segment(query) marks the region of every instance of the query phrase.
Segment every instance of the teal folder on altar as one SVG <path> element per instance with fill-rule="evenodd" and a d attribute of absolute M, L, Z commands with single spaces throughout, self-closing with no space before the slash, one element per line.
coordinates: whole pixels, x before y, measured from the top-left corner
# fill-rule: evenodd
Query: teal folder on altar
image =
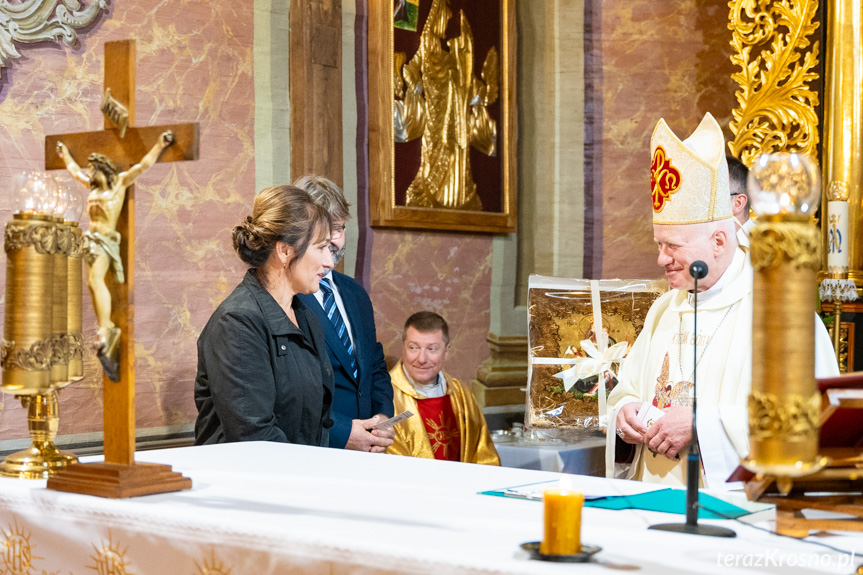
<path fill-rule="evenodd" d="M 630 509 L 671 513 L 685 515 L 686 491 L 682 489 L 667 488 L 636 494 L 618 495 L 592 494 L 586 493 L 584 506 L 614 510 Z M 735 519 L 772 506 L 760 504 L 748 510 L 704 493 L 699 493 L 699 503 L 702 507 L 698 514 L 699 519 Z M 479 494 L 537 501 L 542 501 L 542 493 L 545 489 L 558 486 L 558 481 L 550 481 L 496 490 L 484 491 Z"/>
<path fill-rule="evenodd" d="M 686 490 L 673 489 L 669 488 L 635 495 L 617 496 L 588 500 L 584 502 L 585 507 L 591 507 L 616 510 L 633 509 L 681 514 L 685 514 Z M 704 493 L 699 493 L 699 504 L 704 507 L 699 508 L 698 519 L 718 519 L 737 518 L 751 513 L 751 512 Z"/>

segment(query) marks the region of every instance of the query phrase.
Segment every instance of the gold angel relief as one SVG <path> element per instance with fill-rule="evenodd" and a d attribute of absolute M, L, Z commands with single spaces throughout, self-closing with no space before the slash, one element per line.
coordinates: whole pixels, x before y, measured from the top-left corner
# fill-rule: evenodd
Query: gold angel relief
<path fill-rule="evenodd" d="M 497 125 L 488 112 L 488 107 L 498 99 L 499 81 L 498 52 L 493 45 L 486 55 L 480 77 L 474 76 L 474 43 L 471 28 L 464 14 L 460 12 L 460 35 L 445 41 L 445 32 L 452 13 L 448 0 L 434 0 L 420 39 L 420 46 L 407 64 L 405 53 L 394 53 L 394 122 L 396 142 L 405 142 L 422 137 L 421 162 L 418 172 L 408 189 L 406 202 L 408 206 L 476 210 L 483 209 L 471 173 L 470 146 L 489 156 L 497 155 Z"/>

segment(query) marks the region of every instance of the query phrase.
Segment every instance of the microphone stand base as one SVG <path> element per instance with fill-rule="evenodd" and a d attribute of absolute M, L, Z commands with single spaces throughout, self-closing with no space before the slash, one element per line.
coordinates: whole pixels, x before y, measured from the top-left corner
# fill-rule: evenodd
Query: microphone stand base
<path fill-rule="evenodd" d="M 650 526 L 648 529 L 707 536 L 732 538 L 736 537 L 736 532 L 727 528 L 710 525 L 698 524 L 692 525 L 685 523 L 676 523 L 674 524 L 662 524 Z"/>

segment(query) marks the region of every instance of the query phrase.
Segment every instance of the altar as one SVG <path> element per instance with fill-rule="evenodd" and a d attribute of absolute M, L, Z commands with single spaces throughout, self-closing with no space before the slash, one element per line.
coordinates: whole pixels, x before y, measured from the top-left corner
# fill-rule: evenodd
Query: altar
<path fill-rule="evenodd" d="M 691 573 L 761 573 L 765 565 L 781 565 L 783 573 L 851 573 L 859 560 L 796 540 L 776 536 L 739 523 L 717 521 L 737 531 L 738 537 L 730 540 L 647 531 L 648 525 L 684 518 L 659 512 L 583 509 L 583 541 L 603 548 L 590 564 L 570 565 L 532 561 L 518 545 L 541 538 L 543 505 L 535 501 L 480 495 L 481 491 L 559 479 L 558 473 L 493 467 L 271 443 L 246 443 L 183 448 L 137 453 L 138 461 L 166 463 L 193 480 L 193 490 L 121 500 L 114 500 L 45 490 L 45 482 L 0 479 L 0 560 L 15 573 L 188 573 L 548 573 L 607 573 L 609 569 L 664 574 Z M 644 489 L 640 484 L 567 474 L 575 486 L 588 492 L 609 491 L 630 495 Z M 863 552 L 863 536 L 843 533 L 818 536 L 818 541 L 849 551 Z M 745 523 L 771 528 L 772 511 L 743 517 Z"/>

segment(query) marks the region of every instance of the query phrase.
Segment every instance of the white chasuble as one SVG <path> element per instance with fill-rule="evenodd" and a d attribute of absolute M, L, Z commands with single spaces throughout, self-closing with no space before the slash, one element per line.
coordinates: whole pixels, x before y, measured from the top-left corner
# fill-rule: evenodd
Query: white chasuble
<path fill-rule="evenodd" d="M 741 485 L 724 482 L 748 451 L 748 398 L 751 386 L 752 339 L 752 284 L 753 272 L 747 252 L 738 249 L 731 264 L 713 289 L 703 292 L 698 302 L 698 333 L 694 334 L 692 296 L 685 291 L 671 290 L 658 299 L 650 309 L 643 328 L 621 368 L 619 383 L 608 397 L 609 427 L 613 430 L 619 408 L 628 403 L 649 401 L 662 410 L 671 405 L 690 405 L 695 342 L 698 367 L 698 437 L 702 460 L 701 485 L 713 489 L 737 488 Z M 653 456 L 644 445 L 637 446 L 632 464 L 614 464 L 616 433 L 607 433 L 606 476 L 685 486 L 687 449 L 680 453 L 680 460 L 670 460 L 661 455 Z M 815 377 L 839 376 L 839 370 L 827 330 L 815 316 Z"/>
<path fill-rule="evenodd" d="M 752 315 L 752 269 L 742 250 L 738 250 L 731 264 L 718 283 L 720 289 L 699 300 L 697 334 L 693 330 L 694 311 L 688 291 L 671 290 L 656 301 L 647 315 L 644 327 L 623 364 L 618 384 L 609 397 L 609 420 L 612 430 L 619 408 L 628 403 L 647 401 L 663 410 L 673 405 L 691 405 L 693 367 L 697 360 L 697 373 L 699 420 L 706 416 L 713 419 L 707 429 L 699 422 L 699 447 L 703 456 L 702 485 L 707 475 L 710 488 L 728 488 L 721 484 L 730 473 L 728 462 L 735 462 L 749 452 L 747 402 L 751 384 Z M 680 455 L 680 459 L 671 460 L 661 455 L 654 456 L 644 445 L 638 445 L 632 463 L 615 472 L 614 453 L 616 435 L 612 432 L 607 434 L 606 475 L 680 486 L 686 483 L 686 449 Z"/>

